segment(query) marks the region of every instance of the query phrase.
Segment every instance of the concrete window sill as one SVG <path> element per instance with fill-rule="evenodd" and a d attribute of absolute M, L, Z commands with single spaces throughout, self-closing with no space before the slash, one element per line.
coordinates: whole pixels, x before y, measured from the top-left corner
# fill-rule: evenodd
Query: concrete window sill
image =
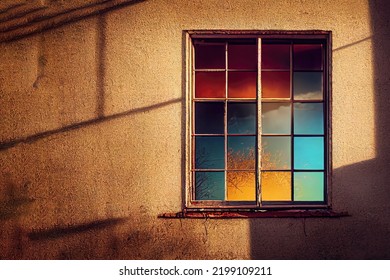
<path fill-rule="evenodd" d="M 179 219 L 186 218 L 201 219 L 208 218 L 217 219 L 256 218 L 337 218 L 351 216 L 346 212 L 336 212 L 329 210 L 265 210 L 261 211 L 185 211 L 174 213 L 163 213 L 158 215 L 159 218 L 170 219 Z"/>

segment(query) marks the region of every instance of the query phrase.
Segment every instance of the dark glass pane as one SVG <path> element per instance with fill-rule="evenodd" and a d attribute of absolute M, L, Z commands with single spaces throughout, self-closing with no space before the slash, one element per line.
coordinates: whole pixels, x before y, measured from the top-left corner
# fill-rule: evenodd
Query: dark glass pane
<path fill-rule="evenodd" d="M 294 100 L 323 100 L 323 89 L 322 72 L 294 72 L 294 86 L 293 90 L 294 94 Z"/>
<path fill-rule="evenodd" d="M 256 141 L 256 136 L 228 136 L 228 152 L 227 159 L 228 169 L 236 170 L 251 169 L 255 170 L 255 159 L 256 151 L 255 153 Z"/>
<path fill-rule="evenodd" d="M 225 72 L 195 72 L 195 98 L 225 98 Z"/>
<path fill-rule="evenodd" d="M 262 102 L 262 134 L 291 134 L 291 108 L 290 103 L 266 103 Z"/>
<path fill-rule="evenodd" d="M 262 98 L 290 98 L 290 72 L 284 71 L 274 71 L 270 72 L 264 71 L 262 73 Z"/>
<path fill-rule="evenodd" d="M 261 199 L 264 201 L 291 201 L 291 172 L 261 172 Z"/>
<path fill-rule="evenodd" d="M 224 172 L 195 172 L 195 200 L 225 200 L 225 176 Z"/>
<path fill-rule="evenodd" d="M 257 92 L 257 76 L 256 72 L 228 72 L 228 97 L 233 98 L 256 98 Z"/>
<path fill-rule="evenodd" d="M 230 102 L 228 105 L 228 134 L 256 134 L 256 103 L 247 103 Z"/>
<path fill-rule="evenodd" d="M 294 165 L 295 169 L 307 169 L 305 170 L 313 169 L 317 169 L 319 170 L 324 169 L 324 141 L 323 137 L 294 137 Z"/>
<path fill-rule="evenodd" d="M 324 201 L 324 172 L 294 172 L 294 201 Z"/>
<path fill-rule="evenodd" d="M 254 201 L 256 198 L 256 184 L 255 173 L 253 172 L 232 171 L 227 173 L 227 200 L 234 201 Z"/>
<path fill-rule="evenodd" d="M 195 134 L 224 134 L 224 102 L 195 102 Z"/>
<path fill-rule="evenodd" d="M 253 69 L 253 70 L 257 69 L 257 46 L 255 45 L 237 45 L 229 44 L 228 47 L 228 68 L 231 69 Z"/>
<path fill-rule="evenodd" d="M 225 158 L 224 137 L 222 136 L 195 136 L 195 169 L 224 169 L 225 163 Z"/>
<path fill-rule="evenodd" d="M 291 137 L 287 136 L 262 136 L 262 149 L 261 162 L 261 166 L 263 170 L 287 170 L 291 168 Z"/>
<path fill-rule="evenodd" d="M 289 70 L 290 68 L 290 45 L 274 44 L 263 44 L 262 47 L 262 69 L 278 69 Z"/>
<path fill-rule="evenodd" d="M 195 69 L 225 69 L 225 44 L 217 45 L 207 45 L 195 44 Z"/>
<path fill-rule="evenodd" d="M 324 132 L 323 103 L 294 103 L 294 134 L 323 134 Z"/>
<path fill-rule="evenodd" d="M 297 70 L 322 70 L 322 45 L 320 44 L 313 44 L 311 45 L 294 45 L 293 49 L 294 51 L 294 69 Z"/>

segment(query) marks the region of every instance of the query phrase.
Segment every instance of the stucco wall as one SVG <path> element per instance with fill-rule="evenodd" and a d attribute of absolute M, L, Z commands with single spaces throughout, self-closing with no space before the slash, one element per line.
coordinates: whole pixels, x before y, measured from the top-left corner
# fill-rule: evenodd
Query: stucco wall
<path fill-rule="evenodd" d="M 228 1 L 208 0 L 197 1 L 147 0 L 128 5 L 15 40 L 0 43 L 0 258 L 139 258 L 143 259 L 240 258 L 390 258 L 389 176 L 386 170 L 389 161 L 388 134 L 389 122 L 387 93 L 390 83 L 385 74 L 389 72 L 389 59 L 386 54 L 389 44 L 387 12 L 389 8 L 388 1 L 344 0 L 299 1 L 243 0 Z M 182 209 L 184 140 L 183 31 L 188 29 L 329 30 L 333 32 L 332 106 L 333 152 L 333 210 L 348 211 L 352 216 L 338 219 L 258 219 L 254 220 L 182 219 L 158 219 L 157 215 L 163 212 L 176 212 Z"/>

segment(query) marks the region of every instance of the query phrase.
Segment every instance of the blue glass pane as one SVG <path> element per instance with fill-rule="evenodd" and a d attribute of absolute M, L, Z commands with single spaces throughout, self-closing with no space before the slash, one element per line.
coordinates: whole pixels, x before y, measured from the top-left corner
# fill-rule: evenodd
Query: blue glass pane
<path fill-rule="evenodd" d="M 324 132 L 323 103 L 294 103 L 294 134 L 323 134 Z"/>
<path fill-rule="evenodd" d="M 256 103 L 228 103 L 228 134 L 256 134 Z"/>
<path fill-rule="evenodd" d="M 246 169 L 255 170 L 255 159 L 256 151 L 255 153 L 256 141 L 256 136 L 229 136 L 228 139 L 228 169 L 233 170 L 241 170 Z"/>
<path fill-rule="evenodd" d="M 275 136 L 271 137 L 267 136 L 262 136 L 262 149 L 261 162 L 261 166 L 263 170 L 287 170 L 291 168 L 291 137 L 287 136 Z"/>
<path fill-rule="evenodd" d="M 294 172 L 294 201 L 324 201 L 324 172 Z"/>
<path fill-rule="evenodd" d="M 225 159 L 224 156 L 225 152 L 224 145 L 224 136 L 218 136 L 216 137 L 212 136 L 196 136 L 195 139 L 195 169 L 224 169 L 224 163 Z"/>
<path fill-rule="evenodd" d="M 262 103 L 262 134 L 291 134 L 291 107 L 289 103 Z"/>
<path fill-rule="evenodd" d="M 324 169 L 324 137 L 294 137 L 294 165 L 295 169 L 317 169 L 319 170 Z"/>
<path fill-rule="evenodd" d="M 224 134 L 224 102 L 195 102 L 195 134 Z"/>
<path fill-rule="evenodd" d="M 195 200 L 225 200 L 225 176 L 224 172 L 195 172 Z"/>
<path fill-rule="evenodd" d="M 293 86 L 294 98 L 296 100 L 322 100 L 323 98 L 322 76 L 322 72 L 295 72 L 294 75 L 294 88 Z"/>

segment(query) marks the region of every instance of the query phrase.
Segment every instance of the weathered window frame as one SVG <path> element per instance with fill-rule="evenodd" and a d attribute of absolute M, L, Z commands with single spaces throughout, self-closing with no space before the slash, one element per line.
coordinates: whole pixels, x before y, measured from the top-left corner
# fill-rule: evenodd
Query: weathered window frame
<path fill-rule="evenodd" d="M 184 32 L 185 38 L 185 65 L 186 113 L 186 137 L 185 141 L 186 145 L 185 158 L 185 195 L 184 210 L 245 210 L 290 209 L 331 209 L 331 173 L 332 169 L 331 162 L 331 85 L 331 31 L 236 31 L 226 30 L 217 31 L 193 30 Z M 272 203 L 263 204 L 260 198 L 261 185 L 260 180 L 260 176 L 261 172 L 259 163 L 261 158 L 261 132 L 261 121 L 257 121 L 258 128 L 257 143 L 257 150 L 258 154 L 256 168 L 256 196 L 257 200 L 254 202 L 218 201 L 195 201 L 193 198 L 194 191 L 192 171 L 192 161 L 194 157 L 192 149 L 192 130 L 193 118 L 192 105 L 193 101 L 192 96 L 194 89 L 194 80 L 193 76 L 195 72 L 193 65 L 194 57 L 193 39 L 208 39 L 210 38 L 221 39 L 256 39 L 258 48 L 258 65 L 257 72 L 261 73 L 261 39 L 307 40 L 324 41 L 323 83 L 324 99 L 324 138 L 325 148 L 324 152 L 325 164 L 324 168 L 325 186 L 325 200 L 323 204 L 314 203 L 301 203 L 297 204 L 291 203 L 273 205 Z M 258 73 L 257 100 L 257 106 L 261 109 L 261 74 Z"/>

